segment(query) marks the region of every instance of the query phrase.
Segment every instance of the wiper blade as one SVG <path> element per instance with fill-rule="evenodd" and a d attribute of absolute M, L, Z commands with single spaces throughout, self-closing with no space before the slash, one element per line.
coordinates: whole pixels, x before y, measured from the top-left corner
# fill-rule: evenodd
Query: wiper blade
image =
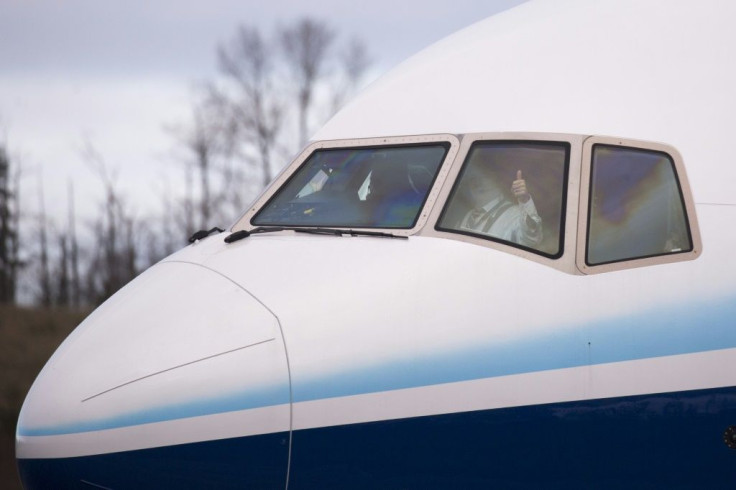
<path fill-rule="evenodd" d="M 198 240 L 201 240 L 207 237 L 211 234 L 215 232 L 220 233 L 224 231 L 224 230 L 218 227 L 214 227 L 208 230 L 200 230 L 194 233 L 188 240 L 189 243 L 193 243 Z"/>
<path fill-rule="evenodd" d="M 302 233 L 325 235 L 344 236 L 369 236 L 406 239 L 409 237 L 391 233 L 378 231 L 328 228 L 288 227 L 290 226 L 283 227 L 276 226 L 272 227 L 257 227 L 250 230 L 240 230 L 232 233 L 223 240 L 227 243 L 231 243 L 242 239 L 254 234 L 284 231 L 292 231 Z"/>
<path fill-rule="evenodd" d="M 303 233 L 322 234 L 342 236 L 344 235 L 355 236 L 371 236 L 393 238 L 407 239 L 408 237 L 404 235 L 397 235 L 392 233 L 386 232 L 366 230 L 341 229 L 331 228 L 293 228 L 293 231 Z"/>
<path fill-rule="evenodd" d="M 231 243 L 242 239 L 254 234 L 283 231 L 290 229 L 291 228 L 277 227 L 257 227 L 250 230 L 241 230 L 234 232 L 227 236 L 224 240 L 227 243 Z"/>

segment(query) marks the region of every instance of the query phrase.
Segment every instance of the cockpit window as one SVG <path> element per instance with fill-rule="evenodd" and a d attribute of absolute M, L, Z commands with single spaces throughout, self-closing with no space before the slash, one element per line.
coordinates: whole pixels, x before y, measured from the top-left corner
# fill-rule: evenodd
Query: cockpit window
<path fill-rule="evenodd" d="M 476 236 L 524 248 L 554 259 L 562 255 L 563 222 L 564 218 L 566 179 L 569 157 L 569 144 L 555 142 L 496 141 L 473 143 L 436 229 Z"/>
<path fill-rule="evenodd" d="M 598 265 L 634 259 L 693 251 L 693 247 L 687 221 L 683 199 L 672 159 L 665 152 L 597 144 L 593 146 L 591 172 L 586 259 L 587 265 Z"/>
<path fill-rule="evenodd" d="M 358 228 L 385 228 L 410 229 L 416 224 L 419 214 L 449 148 L 449 144 L 438 143 L 409 146 L 323 149 L 315 151 L 287 182 L 251 220 L 253 225 L 300 226 L 320 226 Z"/>

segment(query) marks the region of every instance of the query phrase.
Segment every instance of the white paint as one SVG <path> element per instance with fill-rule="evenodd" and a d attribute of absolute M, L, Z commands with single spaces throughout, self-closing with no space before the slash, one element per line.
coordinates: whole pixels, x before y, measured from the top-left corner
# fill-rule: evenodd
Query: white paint
<path fill-rule="evenodd" d="M 220 237 L 213 237 L 172 257 L 176 260 L 198 262 L 231 277 L 276 312 L 284 330 L 294 383 L 341 370 L 381 365 L 388 362 L 489 343 L 498 344 L 556 332 L 577 331 L 584 337 L 590 324 L 618 316 L 660 310 L 687 303 L 695 305 L 736 292 L 736 275 L 728 261 L 731 231 L 722 226 L 724 222 L 736 222 L 736 208 L 703 206 L 698 208 L 705 245 L 703 256 L 693 261 L 592 276 L 574 276 L 505 253 L 447 239 L 413 236 L 406 240 L 309 236 L 286 234 L 256 235 L 227 246 Z"/>
<path fill-rule="evenodd" d="M 297 430 L 452 413 L 655 393 L 662 393 L 731 386 L 736 383 L 736 371 L 721 369 L 725 365 L 736 362 L 736 349 L 565 369 L 501 377 L 297 403 L 294 407 L 293 429 Z M 17 458 L 51 458 L 83 456 L 270 433 L 288 431 L 289 405 L 276 406 L 99 431 L 53 436 L 20 436 Z M 704 384 L 699 373 L 707 373 L 708 381 Z"/>
<path fill-rule="evenodd" d="M 736 383 L 736 372 L 721 367 L 736 362 L 736 348 L 720 351 L 581 367 L 507 376 L 352 396 L 325 399 L 294 404 L 293 430 L 298 430 L 377 421 L 493 409 L 657 393 L 663 393 L 732 386 Z"/>
<path fill-rule="evenodd" d="M 685 0 L 612 0 L 595 2 L 575 0 L 540 0 L 522 5 L 468 27 L 417 54 L 374 83 L 313 136 L 315 140 L 395 135 L 505 131 L 533 131 L 608 135 L 663 142 L 675 146 L 684 156 L 697 201 L 736 203 L 733 185 L 736 180 L 736 166 L 722 164 L 729 159 L 727 147 L 736 121 L 736 99 L 733 95 L 736 77 L 732 54 L 736 41 L 736 4 L 719 0 L 696 2 Z"/>
<path fill-rule="evenodd" d="M 174 263 L 165 263 L 154 266 L 114 296 L 85 320 L 57 350 L 35 382 L 25 402 L 19 422 L 19 432 L 70 427 L 79 429 L 121 417 L 142 417 L 137 414 L 208 400 L 217 400 L 245 392 L 283 385 L 284 397 L 288 402 L 288 371 L 277 319 L 251 296 L 231 281 L 201 267 Z"/>

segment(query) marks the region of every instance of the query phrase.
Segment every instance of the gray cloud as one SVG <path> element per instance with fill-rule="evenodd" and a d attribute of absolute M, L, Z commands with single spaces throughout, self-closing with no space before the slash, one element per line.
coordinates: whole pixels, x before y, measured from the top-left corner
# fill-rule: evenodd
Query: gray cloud
<path fill-rule="evenodd" d="M 264 32 L 306 15 L 326 21 L 345 39 L 354 36 L 364 40 L 374 61 L 374 72 L 383 72 L 420 49 L 465 26 L 523 1 L 519 0 L 377 0 L 361 3 L 338 0 L 312 0 L 304 3 L 293 0 L 212 0 L 195 2 L 178 0 L 128 0 L 115 2 L 95 0 L 7 0 L 0 3 L 0 131 L 6 130 L 11 148 L 24 154 L 24 164 L 43 169 L 48 200 L 64 202 L 68 178 L 80 183 L 77 193 L 80 211 L 94 210 L 99 198 L 88 168 L 80 161 L 79 147 L 89 137 L 109 164 L 120 170 L 120 181 L 127 195 L 137 202 L 157 200 L 150 183 L 163 180 L 165 153 L 172 143 L 163 126 L 186 117 L 192 83 L 212 77 L 216 70 L 215 47 L 230 38 L 239 23 L 261 26 Z M 34 191 L 24 192 L 31 202 Z"/>
<path fill-rule="evenodd" d="M 215 0 L 197 2 L 176 0 L 105 2 L 94 0 L 36 1 L 30 2 L 9 0 L 0 7 L 0 64 L 4 73 L 32 72 L 42 74 L 62 73 L 123 75 L 132 72 L 198 77 L 214 71 L 214 48 L 227 38 L 239 22 L 260 25 L 268 32 L 276 25 L 307 15 L 327 20 L 343 35 L 355 35 L 367 42 L 380 65 L 390 66 L 422 47 L 466 25 L 521 2 L 517 0 L 433 0 L 397 2 L 389 0 L 377 0 L 362 4 L 337 0 L 314 0 L 307 2 L 288 0 L 255 1 Z"/>

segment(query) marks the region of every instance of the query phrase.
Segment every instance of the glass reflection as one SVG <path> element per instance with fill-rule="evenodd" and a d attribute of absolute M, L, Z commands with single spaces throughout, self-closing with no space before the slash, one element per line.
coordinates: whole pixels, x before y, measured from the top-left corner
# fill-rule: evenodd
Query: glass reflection
<path fill-rule="evenodd" d="M 683 203 L 672 160 L 664 153 L 646 150 L 599 145 L 594 145 L 591 178 L 587 263 L 593 265 L 687 251 L 692 249 Z"/>
<path fill-rule="evenodd" d="M 569 147 L 566 143 L 548 142 L 478 142 L 472 146 L 438 225 L 438 229 L 482 237 L 526 248 L 550 257 L 560 256 L 562 250 L 562 235 L 566 173 Z"/>
<path fill-rule="evenodd" d="M 329 149 L 315 151 L 301 167 L 252 220 L 253 225 L 354 227 L 367 228 L 413 228 L 450 145 L 440 143 L 427 145 L 366 148 Z"/>

